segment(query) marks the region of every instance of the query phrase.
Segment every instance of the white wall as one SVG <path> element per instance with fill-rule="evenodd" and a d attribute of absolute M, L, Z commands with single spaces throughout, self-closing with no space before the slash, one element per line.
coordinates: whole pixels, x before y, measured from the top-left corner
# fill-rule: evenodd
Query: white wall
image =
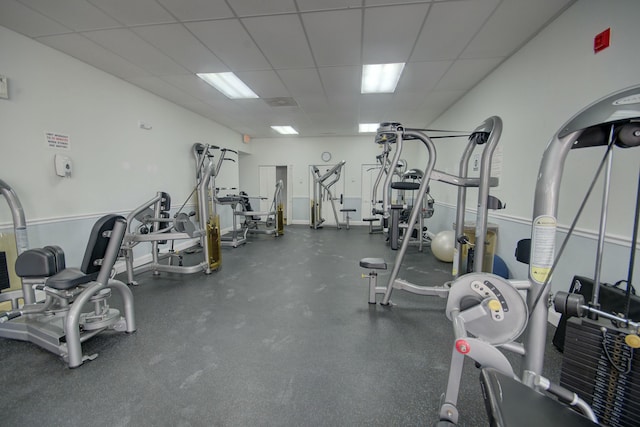
<path fill-rule="evenodd" d="M 515 241 L 529 235 L 536 177 L 544 149 L 557 130 L 578 111 L 592 102 L 612 92 L 640 83 L 640 58 L 638 54 L 640 3 L 636 0 L 581 0 L 576 3 L 431 125 L 438 128 L 471 129 L 489 116 L 498 115 L 505 121 L 501 141 L 504 154 L 504 162 L 499 190 L 495 193 L 507 203 L 507 208 L 489 220 L 503 223 L 499 252 L 520 278 L 526 277 L 526 269 L 512 260 Z M 602 279 L 612 282 L 626 277 L 640 155 L 640 150 L 616 150 L 609 213 L 607 255 Z M 578 239 L 580 244 L 572 243 L 554 278 L 554 289 L 566 289 L 573 273 L 594 276 L 595 236 L 600 215 L 601 187 L 599 183 L 578 226 L 584 232 Z M 572 151 L 567 158 L 560 196 L 559 223 L 566 228 L 571 222 L 604 152 L 603 147 Z M 437 168 L 456 170 L 461 152 L 439 144 Z M 611 47 L 597 54 L 593 52 L 593 36 L 611 27 Z M 435 182 L 432 187 L 438 201 L 455 205 L 455 189 Z M 466 206 L 475 206 L 476 192 L 471 192 Z M 439 220 L 445 225 L 453 217 L 450 209 L 448 218 Z M 447 212 L 441 208 L 435 212 L 442 215 Z"/>
<path fill-rule="evenodd" d="M 636 54 L 640 31 L 635 19 L 640 13 L 640 2 L 633 0 L 583 0 L 576 3 L 432 124 L 434 128 L 471 130 L 489 116 L 499 115 L 504 123 L 501 144 L 503 159 L 500 186 L 491 192 L 507 203 L 507 209 L 491 215 L 490 221 L 500 226 L 498 254 L 504 258 L 515 277 L 527 277 L 527 267 L 516 262 L 513 255 L 516 241 L 529 236 L 535 183 L 543 152 L 550 139 L 563 123 L 588 104 L 614 91 L 639 83 L 640 57 Z M 320 163 L 320 153 L 326 149 L 333 152 L 334 158 L 347 159 L 347 195 L 354 198 L 370 196 L 361 194 L 358 168 L 361 163 L 370 163 L 379 152 L 371 137 L 356 138 L 281 138 L 251 141 L 253 155 L 243 157 L 241 168 L 241 187 L 257 189 L 257 166 L 265 164 L 294 164 L 294 197 L 308 198 L 308 164 Z M 614 282 L 626 276 L 639 153 L 635 150 L 619 151 L 614 163 L 613 184 L 603 280 Z M 599 185 L 578 225 L 579 233 L 569 245 L 564 260 L 554 274 L 554 288 L 565 290 L 573 274 L 593 275 L 601 190 Z M 559 239 L 563 238 L 603 153 L 601 148 L 571 152 L 566 164 L 559 209 Z M 457 189 L 440 183 L 433 183 L 430 189 L 437 202 L 435 216 L 427 222 L 433 232 L 452 227 Z M 457 140 L 435 140 L 438 152 L 437 169 L 456 174 L 465 141 Z M 407 144 L 405 158 L 410 160 L 410 166 L 423 168 L 427 157 L 419 145 Z M 611 47 L 597 54 L 592 49 L 594 36 L 609 27 L 611 28 Z M 474 209 L 478 193 L 469 189 L 467 207 Z M 471 211 L 467 219 L 474 219 Z"/>
<path fill-rule="evenodd" d="M 332 159 L 327 164 L 334 164 L 342 160 L 347 161 L 342 173 L 345 180 L 345 196 L 350 206 L 358 209 L 357 215 L 352 215 L 356 220 L 360 218 L 361 178 L 361 165 L 377 163 L 375 157 L 381 152 L 381 148 L 374 141 L 374 135 L 370 134 L 365 136 L 353 137 L 337 137 L 315 138 L 292 137 L 252 139 L 250 143 L 252 154 L 241 156 L 240 175 L 240 187 L 249 194 L 259 194 L 258 166 L 288 165 L 293 166 L 293 183 L 288 183 L 288 190 L 292 192 L 294 206 L 299 206 L 298 213 L 294 212 L 293 222 L 305 222 L 309 218 L 301 216 L 309 212 L 299 210 L 309 206 L 309 166 L 326 164 L 321 160 L 322 152 L 327 151 L 332 153 Z M 368 192 L 364 197 L 371 197 Z"/>
<path fill-rule="evenodd" d="M 12 186 L 20 198 L 28 222 L 31 246 L 47 243 L 60 245 L 71 254 L 70 263 L 79 262 L 92 220 L 84 226 L 84 219 L 110 212 L 127 212 L 154 196 L 157 191 L 167 191 L 172 197 L 174 207 L 179 207 L 191 192 L 195 182 L 194 162 L 191 152 L 191 145 L 196 141 L 249 152 L 251 147 L 241 146 L 241 135 L 220 125 L 52 49 L 0 26 L 0 74 L 8 76 L 10 100 L 0 99 L 0 178 Z M 54 157 L 56 153 L 66 154 L 73 160 L 73 177 L 64 179 L 54 174 Z M 45 141 L 45 132 L 57 132 L 70 136 L 71 150 L 48 149 Z M 238 186 L 238 163 L 225 162 L 218 184 L 224 186 Z M 11 215 L 3 200 L 0 204 L 0 228 L 11 228 Z M 63 241 L 51 241 L 52 230 L 40 232 L 38 228 L 46 225 L 51 229 L 64 229 L 69 231 L 55 236 Z M 137 126 L 140 119 L 153 126 L 151 130 L 142 130 Z M 81 230 L 73 222 L 83 220 Z"/>

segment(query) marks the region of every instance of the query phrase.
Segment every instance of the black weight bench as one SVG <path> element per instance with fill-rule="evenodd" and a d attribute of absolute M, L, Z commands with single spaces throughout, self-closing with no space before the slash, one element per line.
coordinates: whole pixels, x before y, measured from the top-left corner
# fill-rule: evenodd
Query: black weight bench
<path fill-rule="evenodd" d="M 362 278 L 369 278 L 369 304 L 376 304 L 376 293 L 386 293 L 386 287 L 377 287 L 377 270 L 387 270 L 387 264 L 384 259 L 380 258 L 375 258 L 370 257 L 361 259 L 359 263 L 360 267 L 371 269 L 367 275 L 363 274 Z"/>
<path fill-rule="evenodd" d="M 356 209 L 352 208 L 348 208 L 346 209 L 340 209 L 340 212 L 346 213 L 346 229 L 349 229 L 350 227 L 350 217 L 349 213 L 352 212 L 356 212 Z"/>

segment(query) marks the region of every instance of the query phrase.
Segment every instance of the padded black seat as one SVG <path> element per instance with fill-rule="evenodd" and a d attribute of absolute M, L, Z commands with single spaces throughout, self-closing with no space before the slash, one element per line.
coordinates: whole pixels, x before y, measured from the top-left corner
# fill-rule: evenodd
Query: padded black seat
<path fill-rule="evenodd" d="M 348 209 L 340 209 L 340 212 L 356 212 L 356 209 L 355 208 L 352 208 Z"/>
<path fill-rule="evenodd" d="M 221 204 L 231 204 L 238 203 L 242 202 L 243 198 L 241 196 L 233 195 L 229 195 L 231 196 L 216 197 L 217 201 Z"/>
<path fill-rule="evenodd" d="M 481 372 L 480 379 L 487 412 L 491 426 L 500 427 L 507 427 L 511 426 L 524 427 L 552 426 L 575 427 L 597 426 L 595 423 L 556 400 L 531 389 L 513 378 L 507 376 L 492 368 L 483 368 Z"/>
<path fill-rule="evenodd" d="M 377 258 L 367 257 L 369 258 L 364 258 L 360 260 L 359 265 L 364 268 L 377 269 L 385 270 L 387 269 L 387 265 L 383 258 Z"/>
<path fill-rule="evenodd" d="M 82 284 L 84 284 L 96 279 L 98 274 L 97 272 L 93 274 L 89 275 L 84 274 L 80 269 L 74 268 L 67 268 L 52 276 L 46 280 L 46 286 L 59 290 L 66 290 L 74 288 Z"/>
<path fill-rule="evenodd" d="M 395 182 L 391 184 L 391 188 L 401 190 L 418 190 L 420 186 L 420 183 L 414 182 Z"/>
<path fill-rule="evenodd" d="M 18 256 L 15 265 L 16 274 L 20 277 L 25 278 L 36 278 L 52 276 L 65 268 L 65 258 L 64 253 L 60 247 L 56 246 L 45 246 L 47 247 L 27 250 Z"/>
<path fill-rule="evenodd" d="M 26 251 L 17 258 L 16 265 L 16 273 L 21 277 L 46 277 L 45 286 L 58 290 L 67 290 L 92 281 L 96 280 L 100 271 L 110 238 L 110 233 L 118 219 L 125 220 L 122 216 L 110 214 L 102 217 L 93 226 L 80 268 L 65 268 L 64 253 L 58 246 L 50 246 L 40 249 L 33 249 Z"/>
<path fill-rule="evenodd" d="M 380 218 L 363 218 L 362 221 L 367 222 L 375 222 L 380 220 Z"/>

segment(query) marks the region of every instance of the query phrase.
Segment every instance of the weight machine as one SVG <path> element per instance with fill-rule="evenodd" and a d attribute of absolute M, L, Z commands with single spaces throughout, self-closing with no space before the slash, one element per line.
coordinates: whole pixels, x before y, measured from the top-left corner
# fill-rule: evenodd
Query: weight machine
<path fill-rule="evenodd" d="M 582 212 L 589 194 L 613 147 L 627 148 L 640 146 L 640 85 L 611 94 L 599 100 L 582 110 L 561 127 L 551 140 L 544 153 L 540 167 L 535 191 L 530 252 L 524 259 L 529 263 L 528 280 L 509 281 L 488 273 L 474 273 L 461 276 L 452 283 L 447 302 L 446 315 L 452 320 L 455 338 L 447 388 L 440 412 L 441 425 L 450 425 L 458 421 L 457 399 L 464 357 L 469 357 L 484 368 L 494 369 L 507 378 L 513 378 L 532 389 L 549 391 L 578 406 L 583 414 L 593 421 L 598 419 L 588 404 L 573 392 L 558 386 L 553 386 L 542 376 L 545 347 L 551 277 Z M 607 150 L 589 190 L 556 255 L 556 236 L 559 193 L 565 160 L 570 150 L 606 145 Z M 588 312 L 616 322 L 618 328 L 610 326 L 603 329 L 626 329 L 624 344 L 634 349 L 640 347 L 639 324 L 588 305 L 578 296 L 560 292 L 555 297 L 556 310 L 572 315 L 585 316 Z M 521 371 L 517 376 L 506 358 L 498 348 L 523 356 Z M 489 396 L 491 407 L 499 412 L 503 404 L 499 398 Z M 510 401 L 511 411 L 518 411 L 518 405 L 531 405 L 528 401 Z M 514 340 L 523 335 L 522 343 Z M 635 237 L 631 250 L 635 252 Z M 526 291 L 526 300 L 520 293 Z"/>
<path fill-rule="evenodd" d="M 282 202 L 282 192 L 284 184 L 280 179 L 276 184 L 273 197 L 268 211 L 254 211 L 249 200 L 257 198 L 248 196 L 245 192 L 240 192 L 240 198 L 239 209 L 234 210 L 234 224 L 237 218 L 243 219 L 241 226 L 245 234 L 265 234 L 277 237 L 284 234 L 284 206 Z"/>
<path fill-rule="evenodd" d="M 389 156 L 392 150 L 387 136 L 383 134 L 380 138 L 376 138 L 376 143 L 382 146 L 383 152 L 376 157 L 377 162 L 380 164 L 378 173 L 374 182 L 371 195 L 371 212 L 373 216 L 362 220 L 369 223 L 369 230 L 370 234 L 378 232 L 382 232 L 387 235 L 389 231 L 388 224 L 388 219 L 384 218 L 382 206 L 383 201 L 378 198 L 378 190 L 383 177 L 386 177 L 390 173 L 396 176 L 400 180 L 408 165 L 404 159 L 400 159 L 396 165 L 392 166 Z M 380 222 L 379 226 L 374 226 L 373 222 Z M 389 189 L 385 189 L 387 192 Z"/>
<path fill-rule="evenodd" d="M 392 189 L 397 190 L 397 199 L 396 203 L 391 205 L 391 220 L 389 230 L 389 242 L 391 249 L 397 250 L 400 242 L 404 239 L 411 239 L 411 243 L 417 243 L 419 251 L 422 251 L 426 229 L 423 222 L 434 214 L 434 200 L 429 191 L 429 186 L 420 206 L 416 204 L 413 195 L 410 200 L 407 197 L 407 192 L 414 192 L 419 190 L 420 184 L 424 177 L 422 171 L 418 169 L 410 169 L 401 174 L 401 181 L 391 182 L 390 187 Z M 419 210 L 416 224 L 412 227 L 408 227 L 408 219 L 414 209 Z"/>
<path fill-rule="evenodd" d="M 334 166 L 323 174 L 321 174 L 319 167 L 314 165 L 311 168 L 314 182 L 313 189 L 313 197 L 311 204 L 310 227 L 316 229 L 321 228 L 325 220 L 322 215 L 323 200 L 328 200 L 331 204 L 336 223 L 336 228 L 341 229 L 341 224 L 339 220 L 337 210 L 335 204 L 335 200 L 342 200 L 342 196 L 338 199 L 332 193 L 331 187 L 339 181 L 343 167 L 347 162 L 343 160 Z"/>
<path fill-rule="evenodd" d="M 113 279 L 113 269 L 126 229 L 126 223 L 123 217 L 116 215 L 107 215 L 99 219 L 93 226 L 82 263 L 81 268 L 67 268 L 63 251 L 58 245 L 29 250 L 24 213 L 18 197 L 9 185 L 0 179 L 0 193 L 6 198 L 12 213 L 18 256 L 15 267 L 16 273 L 21 279 L 21 289 L 0 293 L 0 302 L 11 302 L 11 310 L 0 313 L 0 337 L 31 342 L 63 358 L 70 368 L 79 367 L 84 361 L 96 359 L 97 354 L 83 356 L 82 343 L 100 333 L 110 330 L 131 333 L 136 331 L 133 296 L 130 290 L 124 283 Z M 108 301 L 113 290 L 119 292 L 124 305 L 124 318 L 117 309 L 110 308 Z M 44 293 L 44 300 L 38 300 L 36 290 Z M 83 311 L 88 304 L 94 307 L 92 311 Z"/>
<path fill-rule="evenodd" d="M 223 161 L 228 160 L 225 156 L 226 152 L 233 150 L 222 149 L 217 164 L 213 160 L 213 150 L 219 149 L 219 147 L 197 143 L 192 147 L 196 163 L 196 185 L 187 200 L 196 192 L 198 212 L 196 225 L 190 220 L 193 215 L 182 212 L 186 201 L 172 219 L 170 213 L 170 198 L 167 193 L 161 192 L 131 212 L 127 218 L 128 226 L 122 247 L 126 265 L 128 282 L 135 285 L 134 275 L 149 271 L 156 275 L 162 272 L 185 274 L 190 274 L 202 271 L 207 275 L 221 266 L 220 221 L 213 202 L 215 191 L 215 178 L 219 172 Z M 173 252 L 173 244 L 179 240 L 192 240 L 197 238 L 203 258 L 199 263 L 189 266 L 182 265 L 182 255 Z M 135 267 L 133 248 L 143 242 L 151 243 L 151 262 Z M 172 248 L 168 253 L 160 254 L 159 245 L 171 242 Z M 134 231 L 133 227 L 134 219 L 139 224 Z M 178 264 L 174 265 L 174 258 L 178 258 Z M 169 262 L 163 263 L 166 258 Z"/>
<path fill-rule="evenodd" d="M 451 138 L 468 136 L 468 141 L 460 162 L 459 175 L 455 176 L 434 169 L 436 161 L 436 151 L 432 138 L 426 134 L 427 130 L 404 128 L 400 123 L 382 123 L 375 140 L 385 140 L 395 145 L 395 152 L 391 164 L 398 164 L 405 141 L 421 141 L 428 151 L 428 159 L 423 178 L 419 186 L 414 204 L 421 207 L 425 200 L 431 179 L 457 186 L 458 192 L 456 215 L 456 238 L 454 254 L 454 276 L 464 272 L 462 257 L 456 255 L 462 253 L 462 245 L 465 244 L 464 231 L 466 196 L 466 188 L 478 187 L 478 196 L 476 220 L 476 239 L 474 257 L 474 271 L 481 271 L 485 248 L 488 208 L 497 207 L 496 199 L 489 195 L 489 188 L 498 185 L 498 178 L 490 176 L 493 153 L 498 143 L 502 129 L 502 121 L 497 115 L 487 119 L 470 134 L 456 133 L 452 135 L 441 136 L 438 138 Z M 377 287 L 376 280 L 371 280 L 373 272 L 369 274 L 369 304 L 376 304 L 376 294 L 383 294 L 381 305 L 391 305 L 390 297 L 394 288 L 421 295 L 439 296 L 445 299 L 449 292 L 449 286 L 426 286 L 414 284 L 397 277 L 411 239 L 404 238 L 396 257 L 395 262 L 386 286 Z M 386 219 L 392 214 L 391 193 L 392 174 L 387 174 L 384 187 L 382 212 Z M 469 163 L 473 153 L 478 147 L 482 147 L 479 178 L 468 176 Z M 374 270 L 387 268 L 384 259 L 366 258 L 360 261 L 360 266 Z M 413 230 L 421 213 L 419 209 L 413 209 L 407 223 L 407 230 Z"/>

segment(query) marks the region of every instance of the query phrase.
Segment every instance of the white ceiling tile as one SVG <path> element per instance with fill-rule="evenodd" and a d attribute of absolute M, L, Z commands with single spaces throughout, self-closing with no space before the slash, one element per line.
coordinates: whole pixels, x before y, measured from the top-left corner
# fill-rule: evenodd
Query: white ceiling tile
<path fill-rule="evenodd" d="M 261 71 L 256 71 L 238 72 L 237 74 L 240 79 L 246 84 L 257 94 L 262 98 L 284 97 L 288 97 L 290 96 L 289 92 L 280 79 L 274 70 L 263 70 Z"/>
<path fill-rule="evenodd" d="M 145 77 L 141 78 L 137 78 L 129 79 L 130 82 L 159 96 L 168 100 L 173 100 L 174 102 L 185 103 L 192 103 L 197 101 L 197 100 L 184 92 L 156 77 Z"/>
<path fill-rule="evenodd" d="M 370 115 L 385 114 L 389 107 L 391 103 L 393 98 L 393 94 L 365 94 L 359 96 L 359 111 L 360 115 Z"/>
<path fill-rule="evenodd" d="M 302 18 L 316 62 L 319 67 L 328 66 L 358 65 L 361 61 L 362 10 L 346 10 L 301 14 Z"/>
<path fill-rule="evenodd" d="M 103 11 L 122 23 L 129 26 L 139 25 L 168 23 L 176 21 L 167 11 L 154 0 L 89 0 Z"/>
<path fill-rule="evenodd" d="M 293 0 L 229 0 L 228 2 L 238 16 L 251 16 L 295 12 L 296 8 Z"/>
<path fill-rule="evenodd" d="M 182 21 L 199 20 L 207 20 L 234 17 L 233 13 L 224 1 L 198 0 L 157 0 L 178 19 Z"/>
<path fill-rule="evenodd" d="M 219 58 L 231 69 L 235 71 L 269 69 L 271 68 L 268 62 L 237 19 L 225 20 L 195 22 L 185 24 L 188 29 L 200 40 Z"/>
<path fill-rule="evenodd" d="M 397 87 L 396 92 L 411 92 L 431 90 L 438 82 L 454 61 L 431 61 L 429 62 L 418 62 L 406 64 Z"/>
<path fill-rule="evenodd" d="M 321 96 L 305 96 L 295 97 L 296 101 L 300 107 L 305 113 L 310 114 L 318 113 L 322 112 L 327 111 L 328 107 L 328 102 L 325 96 L 323 95 Z"/>
<path fill-rule="evenodd" d="M 312 67 L 314 64 L 300 20 L 297 15 L 278 15 L 243 19 L 242 21 L 251 35 L 274 68 L 278 69 L 285 68 L 293 68 Z"/>
<path fill-rule="evenodd" d="M 317 72 L 315 69 L 291 69 L 289 70 L 277 70 L 278 75 L 281 77 L 283 82 L 293 97 L 302 96 L 324 95 L 323 87 Z"/>
<path fill-rule="evenodd" d="M 211 86 L 195 75 L 189 74 L 184 74 L 182 75 L 174 75 L 162 76 L 161 79 L 174 86 L 182 90 L 196 98 L 204 101 L 223 100 L 227 100 L 228 98 L 216 89 Z"/>
<path fill-rule="evenodd" d="M 337 95 L 328 95 L 327 99 L 332 112 L 336 114 L 344 114 L 350 112 L 354 114 L 357 113 L 358 109 L 359 98 L 357 96 L 343 95 L 335 94 Z"/>
<path fill-rule="evenodd" d="M 420 109 L 428 96 L 428 91 L 419 91 L 421 92 L 409 91 L 411 92 L 395 93 L 390 105 L 389 111 L 393 111 L 407 109 L 405 110 L 416 109 Z"/>
<path fill-rule="evenodd" d="M 234 100 L 244 111 L 253 115 L 266 115 L 271 114 L 271 107 L 261 99 L 238 99 Z"/>
<path fill-rule="evenodd" d="M 79 34 L 72 33 L 63 35 L 40 37 L 38 41 L 108 73 L 127 80 L 132 78 L 152 76 L 148 72 L 117 55 L 88 39 Z"/>
<path fill-rule="evenodd" d="M 299 10 L 303 12 L 306 11 L 313 11 L 324 10 L 337 9 L 360 8 L 362 5 L 362 0 L 296 0 Z"/>
<path fill-rule="evenodd" d="M 24 4 L 54 19 L 58 22 L 74 30 L 78 31 L 96 29 L 114 28 L 122 25 L 113 19 L 99 9 L 84 0 L 61 0 L 57 1 L 45 0 L 21 0 Z"/>
<path fill-rule="evenodd" d="M 363 59 L 364 64 L 407 62 L 421 28 L 430 4 L 403 5 L 390 7 L 367 8 L 364 14 Z"/>
<path fill-rule="evenodd" d="M 502 2 L 486 24 L 463 52 L 462 57 L 467 58 L 472 58 L 509 55 L 529 39 L 544 25 L 572 0 L 538 0 L 534 1 L 522 0 L 512 0 L 507 2 Z"/>
<path fill-rule="evenodd" d="M 411 57 L 411 61 L 424 61 L 456 59 L 474 36 L 498 4 L 500 0 L 467 0 L 452 2 L 442 2 L 434 4 L 429 11 L 427 19 Z"/>
<path fill-rule="evenodd" d="M 12 0 L 8 0 L 2 2 L 2 11 L 0 14 L 0 25 L 27 36 L 32 37 L 64 33 L 71 30 L 64 26 L 44 15 Z"/>
<path fill-rule="evenodd" d="M 326 94 L 330 96 L 333 95 L 344 95 L 356 97 L 360 95 L 360 84 L 362 69 L 359 65 L 358 67 L 327 67 L 319 68 L 320 75 Z"/>
<path fill-rule="evenodd" d="M 229 69 L 181 24 L 166 24 L 153 26 L 137 27 L 132 29 L 135 33 L 183 66 L 193 73 L 204 72 L 225 72 Z"/>
<path fill-rule="evenodd" d="M 353 135 L 359 118 L 366 122 L 396 120 L 417 127 L 423 127 L 441 114 L 559 13 L 575 0 L 161 0 L 0 0 L 0 25 L 31 37 L 49 46 L 233 129 L 256 136 L 275 136 L 268 127 L 274 121 L 293 124 L 306 136 Z M 270 107 L 264 99 L 241 101 L 230 100 L 195 76 L 196 71 L 234 71 L 263 98 L 294 97 L 298 107 Z M 362 62 L 366 63 L 407 62 L 395 93 L 383 95 L 359 95 Z"/>
<path fill-rule="evenodd" d="M 155 75 L 167 75 L 187 73 L 187 70 L 149 44 L 130 30 L 126 29 L 116 29 L 112 30 L 103 30 L 83 33 L 87 37 L 97 43 L 138 66 L 153 73 Z"/>
<path fill-rule="evenodd" d="M 484 58 L 482 59 L 469 59 L 457 60 L 438 83 L 435 90 L 469 90 L 497 66 L 504 58 Z"/>
<path fill-rule="evenodd" d="M 225 112 L 223 113 L 230 116 L 241 116 L 243 112 L 241 105 L 237 101 L 239 100 L 232 100 L 228 98 L 224 97 L 224 98 L 209 99 L 205 100 L 205 103 L 212 106 L 214 109 Z"/>

